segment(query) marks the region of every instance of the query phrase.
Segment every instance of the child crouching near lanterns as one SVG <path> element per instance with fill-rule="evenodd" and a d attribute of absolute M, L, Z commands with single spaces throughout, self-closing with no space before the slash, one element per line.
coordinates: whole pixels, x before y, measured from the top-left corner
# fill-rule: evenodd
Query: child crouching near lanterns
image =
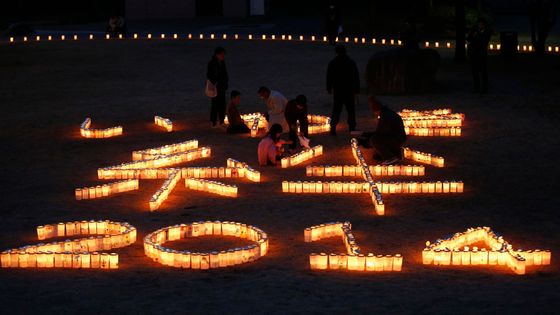
<path fill-rule="evenodd" d="M 277 165 L 278 161 L 280 161 L 283 153 L 283 144 L 291 143 L 280 138 L 283 131 L 282 125 L 278 124 L 273 124 L 270 128 L 267 134 L 260 142 L 258 146 L 258 157 L 259 165 L 263 166 L 272 165 Z"/>

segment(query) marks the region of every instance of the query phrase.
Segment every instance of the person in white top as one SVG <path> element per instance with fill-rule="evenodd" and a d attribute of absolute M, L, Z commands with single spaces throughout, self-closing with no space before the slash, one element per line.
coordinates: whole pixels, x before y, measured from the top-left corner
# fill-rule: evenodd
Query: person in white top
<path fill-rule="evenodd" d="M 287 102 L 288 104 L 288 99 L 278 91 L 271 90 L 268 88 L 263 86 L 258 89 L 259 96 L 264 100 L 267 107 L 267 118 L 269 126 L 276 124 L 281 125 L 284 131 L 289 129 L 285 117 L 284 113 Z"/>

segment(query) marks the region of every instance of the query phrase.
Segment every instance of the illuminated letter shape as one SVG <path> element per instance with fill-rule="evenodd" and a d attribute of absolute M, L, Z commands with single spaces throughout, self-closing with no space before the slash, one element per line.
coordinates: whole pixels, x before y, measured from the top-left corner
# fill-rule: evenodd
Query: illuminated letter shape
<path fill-rule="evenodd" d="M 206 221 L 189 223 L 166 227 L 149 234 L 144 239 L 144 248 L 146 256 L 164 265 L 178 268 L 205 269 L 226 267 L 251 262 L 256 260 L 266 255 L 269 246 L 267 234 L 259 228 L 244 224 L 232 222 Z M 203 236 L 205 235 L 214 235 L 233 236 L 251 241 L 257 243 L 252 245 L 244 247 L 221 251 L 215 251 L 202 253 L 198 252 L 182 251 L 173 250 L 162 246 L 165 242 L 178 240 L 185 238 Z"/>
<path fill-rule="evenodd" d="M 303 162 L 323 154 L 323 148 L 321 145 L 317 145 L 317 146 L 304 150 L 293 155 L 289 157 L 281 158 L 281 167 L 284 168 L 297 165 Z"/>
<path fill-rule="evenodd" d="M 107 138 L 120 135 L 122 134 L 123 130 L 122 126 L 118 126 L 104 129 L 91 129 L 90 127 L 92 122 L 90 118 L 86 118 L 80 127 L 80 133 L 82 137 L 89 138 Z"/>
<path fill-rule="evenodd" d="M 464 119 L 464 114 L 456 113 L 452 113 L 452 109 L 438 109 L 426 111 L 418 111 L 405 109 L 398 113 L 403 119 L 406 134 L 414 136 L 461 136 L 461 129 Z"/>
<path fill-rule="evenodd" d="M 158 126 L 162 127 L 168 131 L 166 132 L 171 132 L 173 129 L 173 124 L 171 120 L 169 119 L 163 118 L 159 116 L 155 116 L 154 119 L 155 124 Z"/>
<path fill-rule="evenodd" d="M 445 239 L 437 239 L 434 244 L 426 243 L 427 247 L 423 250 L 422 255 L 423 264 L 446 265 L 496 265 L 507 266 L 517 274 L 522 275 L 526 273 L 526 266 L 537 265 L 549 265 L 551 258 L 551 252 L 547 250 L 514 250 L 512 245 L 507 242 L 488 227 L 468 228 L 465 232 L 455 234 Z M 475 247 L 470 248 L 467 246 L 482 242 L 488 247 L 488 249 Z"/>
<path fill-rule="evenodd" d="M 337 254 L 333 253 L 329 254 L 323 253 L 317 254 L 313 253 L 309 255 L 310 266 L 312 270 L 341 270 L 364 271 L 401 271 L 403 259 L 400 254 L 393 255 L 375 255 L 372 253 L 362 254 L 351 231 L 351 226 L 350 222 L 334 222 L 306 228 L 304 232 L 304 242 L 311 242 L 331 237 L 342 237 L 342 238 L 348 254 Z"/>
<path fill-rule="evenodd" d="M 99 251 L 105 251 L 130 245 L 135 242 L 137 233 L 136 228 L 125 222 L 99 221 L 80 221 L 45 225 L 37 227 L 38 240 L 43 240 L 56 237 L 62 237 L 87 235 L 91 237 L 35 245 L 31 245 L 4 251 L 0 254 L 1 268 L 26 268 L 30 267 L 45 268 L 88 268 L 117 269 L 119 261 L 118 254 L 114 253 L 99 253 Z"/>

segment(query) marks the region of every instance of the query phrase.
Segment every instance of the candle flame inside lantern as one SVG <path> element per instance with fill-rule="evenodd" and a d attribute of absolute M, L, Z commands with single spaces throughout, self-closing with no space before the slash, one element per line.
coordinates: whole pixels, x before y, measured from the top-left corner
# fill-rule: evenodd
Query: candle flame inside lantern
<path fill-rule="evenodd" d="M 237 265 L 254 261 L 266 255 L 268 251 L 269 243 L 267 234 L 262 230 L 256 227 L 249 225 L 240 223 L 224 221 L 202 221 L 186 224 L 180 224 L 163 228 L 147 235 L 144 239 L 144 251 L 147 256 L 155 261 L 167 266 L 180 268 L 199 269 L 209 269 L 220 268 Z M 248 240 L 255 243 L 251 245 L 222 251 L 216 251 L 196 253 L 187 250 L 183 251 L 172 250 L 163 246 L 164 243 L 192 237 L 207 236 L 207 235 L 220 236 L 232 236 Z"/>
<path fill-rule="evenodd" d="M 456 233 L 451 236 L 444 239 L 439 239 L 433 243 L 426 242 L 426 247 L 422 252 L 422 258 L 423 264 L 446 265 L 495 265 L 507 266 L 515 273 L 519 275 L 526 274 L 526 266 L 539 265 L 549 265 L 551 260 L 551 252 L 547 250 L 514 250 L 512 245 L 506 241 L 488 227 L 468 228 L 465 232 Z M 469 248 L 469 245 L 483 242 L 489 249 L 483 248 L 479 250 L 478 247 Z"/>
<path fill-rule="evenodd" d="M 123 131 L 122 126 L 111 127 L 104 129 L 94 129 L 90 128 L 92 123 L 91 118 L 86 118 L 82 123 L 80 127 L 80 133 L 82 137 L 89 138 L 107 138 L 122 135 Z"/>
<path fill-rule="evenodd" d="M 39 241 L 57 237 L 79 236 L 88 235 L 90 237 L 49 243 L 47 244 L 42 243 L 3 251 L 0 255 L 1 268 L 85 268 L 118 269 L 118 254 L 114 253 L 109 254 L 100 252 L 128 246 L 135 242 L 137 234 L 136 228 L 125 222 L 84 220 L 80 221 L 44 225 L 37 227 L 37 234 Z"/>
<path fill-rule="evenodd" d="M 304 242 L 312 242 L 331 237 L 341 237 L 346 248 L 346 254 L 338 254 L 334 253 L 328 254 L 323 253 L 317 254 L 313 253 L 309 255 L 310 267 L 313 270 L 340 270 L 363 271 L 401 271 L 403 259 L 400 254 L 392 255 L 375 255 L 372 253 L 362 254 L 360 249 L 352 232 L 351 226 L 350 222 L 336 222 L 332 223 L 327 223 L 304 229 Z"/>

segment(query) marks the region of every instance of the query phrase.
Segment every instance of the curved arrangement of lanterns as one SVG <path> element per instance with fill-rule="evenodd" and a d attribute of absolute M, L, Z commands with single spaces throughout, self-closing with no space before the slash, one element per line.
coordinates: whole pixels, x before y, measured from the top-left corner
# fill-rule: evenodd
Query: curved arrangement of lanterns
<path fill-rule="evenodd" d="M 266 255 L 268 250 L 269 243 L 267 234 L 262 230 L 256 227 L 240 223 L 224 221 L 202 221 L 188 224 L 182 224 L 166 227 L 149 234 L 144 239 L 144 250 L 146 255 L 153 260 L 164 265 L 178 268 L 201 269 L 209 269 L 220 268 L 242 264 L 254 261 Z M 174 250 L 163 246 L 164 243 L 181 239 L 208 235 L 219 236 L 231 236 L 249 240 L 255 243 L 251 245 L 227 250 L 206 252 L 195 252 Z"/>
<path fill-rule="evenodd" d="M 90 235 L 84 238 L 25 246 L 18 248 L 4 251 L 0 254 L 1 268 L 85 268 L 118 269 L 119 258 L 117 253 L 100 253 L 100 251 L 106 251 L 131 245 L 136 241 L 137 232 L 135 227 L 125 222 L 86 220 L 46 225 L 37 227 L 37 235 L 39 240 L 46 240 L 51 238 Z"/>
<path fill-rule="evenodd" d="M 526 267 L 536 265 L 549 265 L 551 260 L 551 252 L 548 250 L 541 250 L 537 249 L 533 250 L 515 250 L 511 244 L 504 240 L 504 238 L 493 231 L 488 227 L 467 228 L 466 232 L 456 233 L 449 237 L 437 240 L 432 244 L 426 241 L 426 247 L 422 252 L 422 258 L 423 264 L 446 265 L 483 265 L 504 266 L 508 267 L 517 274 L 522 275 L 526 273 Z M 469 245 L 483 243 L 490 249 L 474 247 L 469 248 Z"/>
<path fill-rule="evenodd" d="M 82 137 L 89 138 L 108 138 L 116 136 L 122 135 L 123 131 L 122 126 L 112 127 L 104 129 L 94 129 L 90 128 L 92 121 L 89 117 L 84 120 L 80 126 L 80 133 Z"/>
<path fill-rule="evenodd" d="M 309 255 L 310 268 L 313 270 L 340 270 L 363 271 L 402 271 L 403 258 L 400 254 L 392 255 L 376 255 L 372 253 L 362 254 L 360 249 L 352 233 L 350 222 L 333 222 L 310 227 L 304 230 L 304 242 L 310 242 L 317 241 L 325 238 L 336 237 L 341 237 L 346 248 L 347 254 L 325 253 L 313 253 Z"/>

